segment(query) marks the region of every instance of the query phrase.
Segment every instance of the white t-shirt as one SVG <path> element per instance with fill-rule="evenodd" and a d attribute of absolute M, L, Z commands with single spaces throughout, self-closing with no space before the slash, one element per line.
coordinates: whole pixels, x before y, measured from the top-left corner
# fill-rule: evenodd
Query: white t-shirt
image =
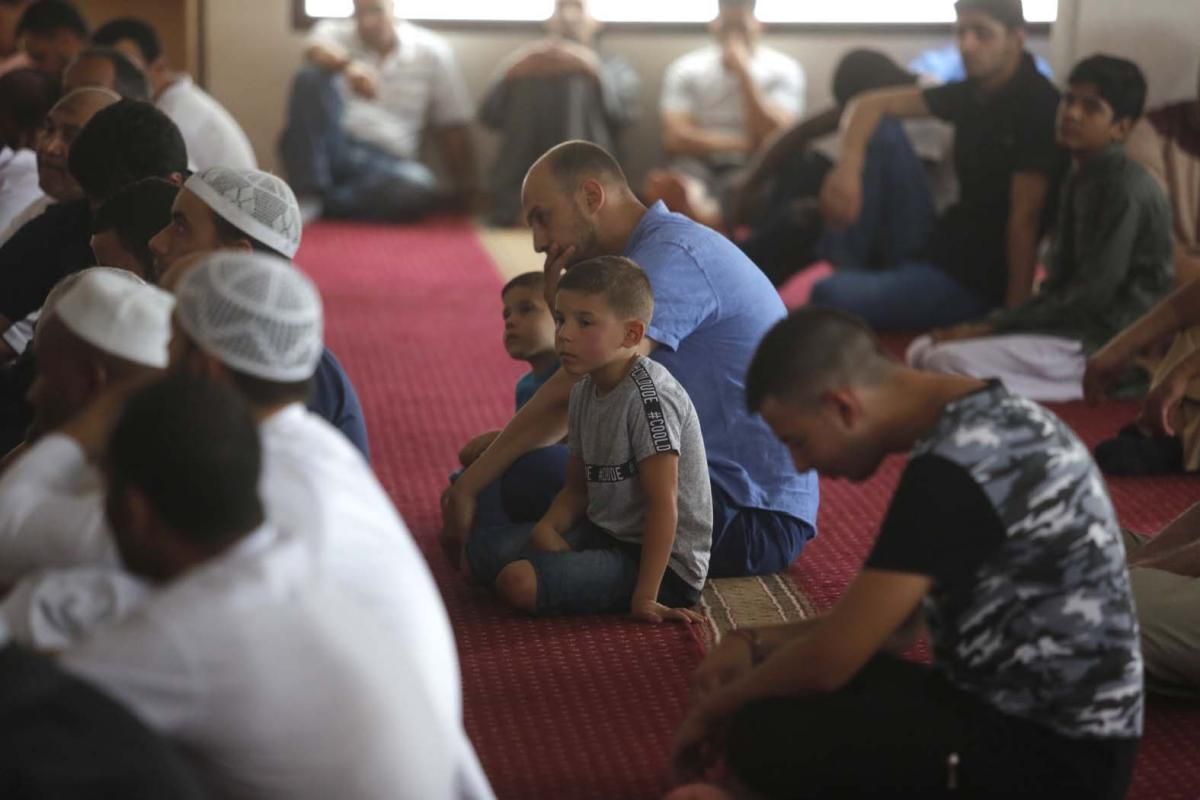
<path fill-rule="evenodd" d="M 243 169 L 257 169 L 257 162 L 252 145 L 239 124 L 223 106 L 185 75 L 167 87 L 156 100 L 157 107 L 173 120 L 180 130 L 187 147 L 190 168 L 196 172 L 215 166 Z"/>
<path fill-rule="evenodd" d="M 346 132 L 352 138 L 375 145 L 401 158 L 415 158 L 418 153 L 422 132 L 426 126 L 441 127 L 466 124 L 474 117 L 474 108 L 452 49 L 440 36 L 406 22 L 396 22 L 397 45 L 387 55 L 381 56 L 366 46 L 359 37 L 353 20 L 324 20 L 315 27 L 309 38 L 309 45 L 325 43 L 344 49 L 352 59 L 372 66 L 379 75 L 379 96 L 374 100 L 367 100 L 346 89 L 343 126 Z"/>
<path fill-rule="evenodd" d="M 6 230 L 16 218 L 28 209 L 31 205 L 44 196 L 39 184 L 36 155 L 32 150 L 25 149 L 14 151 L 6 147 L 0 150 L 0 230 Z"/>
<path fill-rule="evenodd" d="M 744 105 L 740 83 L 734 74 L 723 67 L 721 47 L 712 45 L 682 56 L 668 67 L 663 80 L 660 108 L 663 113 L 687 113 L 699 127 L 710 131 L 742 135 L 746 129 Z M 805 103 L 805 76 L 801 65 L 794 59 L 776 50 L 759 45 L 753 51 L 750 68 L 756 84 L 773 104 L 797 117 L 803 114 Z"/>
<path fill-rule="evenodd" d="M 439 712 L 418 652 L 380 626 L 327 582 L 302 541 L 278 537 L 266 526 L 210 562 L 196 567 L 154 593 L 140 609 L 118 624 L 101 629 L 61 657 L 64 668 L 96 684 L 131 708 L 143 721 L 175 741 L 219 797 L 300 800 L 407 798 L 435 800 L 464 797 L 457 763 L 467 744 L 460 725 Z"/>
<path fill-rule="evenodd" d="M 456 647 L 449 620 L 424 557 L 361 454 L 335 429 L 298 403 L 281 410 L 262 423 L 263 471 L 260 487 L 267 517 L 283 538 L 300 540 L 311 551 L 321 573 L 371 613 L 414 652 L 424 674 L 429 675 L 435 706 L 449 719 L 461 719 L 461 683 Z M 127 606 L 113 601 L 116 592 L 84 569 L 81 584 L 69 590 L 58 576 L 38 571 L 47 569 L 119 565 L 116 550 L 104 513 L 104 491 L 100 477 L 73 439 L 54 433 L 43 438 L 0 477 L 0 584 L 27 578 L 0 608 L 0 616 L 14 635 L 22 631 L 71 638 L 88 626 L 106 621 L 105 610 L 119 611 Z M 93 609 L 83 608 L 90 585 L 98 593 Z M 53 638 L 24 642 L 45 647 Z M 37 588 L 46 581 L 55 582 L 49 590 Z M 54 605 L 53 597 L 72 607 Z"/>
<path fill-rule="evenodd" d="M 42 193 L 39 185 L 38 192 L 24 208 L 18 211 L 4 227 L 0 229 L 0 246 L 7 242 L 24 225 L 44 212 L 48 207 L 57 201 L 53 198 Z"/>

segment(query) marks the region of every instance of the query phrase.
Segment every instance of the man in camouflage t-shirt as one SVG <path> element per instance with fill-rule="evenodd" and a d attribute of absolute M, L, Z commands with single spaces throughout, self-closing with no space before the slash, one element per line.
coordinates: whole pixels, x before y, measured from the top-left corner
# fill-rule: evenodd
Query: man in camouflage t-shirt
<path fill-rule="evenodd" d="M 865 566 L 833 609 L 815 620 L 763 630 L 735 630 L 700 666 L 695 681 L 700 699 L 679 736 L 677 758 L 683 768 L 703 765 L 714 731 L 726 731 L 724 754 L 733 778 L 758 796 L 1035 797 L 1120 798 L 1128 787 L 1143 715 L 1142 661 L 1121 536 L 1106 489 L 1086 448 L 1054 414 L 993 382 L 914 371 L 884 356 L 870 330 L 853 317 L 831 310 L 801 309 L 771 331 L 760 346 L 747 377 L 747 398 L 791 451 L 796 467 L 861 482 L 871 477 L 888 454 L 911 454 Z M 894 657 L 913 644 L 924 620 L 933 653 L 932 668 Z"/>

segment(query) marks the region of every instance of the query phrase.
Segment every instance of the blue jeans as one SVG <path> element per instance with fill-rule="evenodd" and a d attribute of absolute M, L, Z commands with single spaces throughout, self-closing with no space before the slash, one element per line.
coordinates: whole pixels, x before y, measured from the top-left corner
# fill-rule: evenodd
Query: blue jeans
<path fill-rule="evenodd" d="M 313 65 L 305 65 L 297 75 L 293 83 L 288 113 L 288 123 L 280 143 L 280 149 L 290 183 L 298 196 L 318 196 L 324 201 L 324 212 L 331 216 L 380 221 L 398 221 L 416 218 L 432 208 L 439 200 L 435 177 L 429 169 L 417 161 L 398 157 L 375 146 L 347 136 L 342 125 L 344 103 L 337 76 Z"/>
<path fill-rule="evenodd" d="M 911 260 L 883 271 L 841 270 L 813 287 L 811 301 L 813 305 L 836 308 L 860 317 L 876 330 L 921 330 L 979 319 L 991 310 L 991 305 L 942 270 L 928 263 Z"/>
<path fill-rule="evenodd" d="M 712 483 L 714 526 L 709 569 L 709 577 L 733 577 L 767 574 L 783 571 L 799 556 L 803 547 L 815 534 L 813 527 L 802 520 L 776 511 L 738 506 L 722 488 Z M 534 523 L 542 517 L 563 485 L 568 454 L 566 446 L 558 445 L 530 452 L 515 462 L 500 480 L 485 489 L 477 499 L 477 527 L 482 528 L 499 527 L 506 523 Z"/>
<path fill-rule="evenodd" d="M 843 231 L 825 233 L 817 246 L 817 254 L 838 268 L 859 269 L 885 268 L 909 259 L 922 250 L 934 228 L 936 213 L 925 168 L 916 154 L 902 125 L 896 119 L 884 118 L 869 141 L 863 171 L 863 205 L 857 221 Z"/>
<path fill-rule="evenodd" d="M 533 524 L 527 523 L 480 529 L 474 532 L 466 548 L 467 561 L 473 576 L 490 586 L 504 567 L 519 560 L 529 561 L 537 578 L 536 614 L 544 615 L 628 612 L 639 574 L 641 548 L 635 544 L 619 541 L 585 519 L 569 531 L 563 537 L 571 548 L 571 552 L 549 552 L 534 550 L 528 546 Z M 668 567 L 664 574 L 658 596 L 658 602 L 670 607 L 690 607 L 698 603 L 700 592 L 686 583 Z"/>

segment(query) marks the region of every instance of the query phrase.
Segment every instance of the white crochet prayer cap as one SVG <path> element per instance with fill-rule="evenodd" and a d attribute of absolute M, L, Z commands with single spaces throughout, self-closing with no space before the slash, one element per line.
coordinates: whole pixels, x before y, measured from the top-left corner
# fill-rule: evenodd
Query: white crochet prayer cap
<path fill-rule="evenodd" d="M 302 231 L 302 220 L 298 202 L 292 190 L 285 181 L 269 173 L 254 169 L 237 169 L 217 166 L 195 173 L 185 182 L 184 187 L 195 194 L 218 215 L 251 238 L 291 259 L 299 249 Z"/>
<path fill-rule="evenodd" d="M 171 315 L 175 300 L 169 293 L 149 285 L 128 271 L 109 268 L 95 268 L 83 272 L 57 301 L 52 314 L 78 337 L 101 351 L 134 363 L 164 369 L 168 363 L 168 347 L 171 335 Z"/>
<path fill-rule="evenodd" d="M 323 322 L 320 294 L 312 282 L 288 262 L 268 254 L 221 250 L 207 257 L 183 277 L 176 290 L 176 321 L 198 347 L 221 360 L 228 367 L 244 374 L 280 384 L 308 380 L 314 373 L 323 352 L 322 330 Z"/>

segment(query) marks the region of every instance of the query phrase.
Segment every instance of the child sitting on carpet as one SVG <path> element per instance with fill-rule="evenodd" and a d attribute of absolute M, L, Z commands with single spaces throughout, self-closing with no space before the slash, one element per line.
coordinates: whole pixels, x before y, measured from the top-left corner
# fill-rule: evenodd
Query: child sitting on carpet
<path fill-rule="evenodd" d="M 556 295 L 557 349 L 563 370 L 579 379 L 569 395 L 568 456 L 565 484 L 540 522 L 476 529 L 465 549 L 472 576 L 494 587 L 502 599 L 514 608 L 537 614 L 627 612 L 646 622 L 701 620 L 689 607 L 697 603 L 707 572 L 712 536 L 712 498 L 706 456 L 698 416 L 686 392 L 665 368 L 640 353 L 653 310 L 653 295 L 647 275 L 630 260 L 609 255 L 575 265 L 562 276 Z"/>
<path fill-rule="evenodd" d="M 529 272 L 518 275 L 508 282 L 501 291 L 504 325 L 504 347 L 513 360 L 526 361 L 532 370 L 520 378 L 516 386 L 516 410 L 520 409 L 558 369 L 558 360 L 554 349 L 555 329 L 554 320 L 544 297 L 544 275 L 540 272 Z M 493 441 L 499 435 L 499 431 L 489 431 L 473 438 L 460 450 L 459 461 L 464 468 L 472 464 Z"/>
<path fill-rule="evenodd" d="M 912 451 L 871 552 L 838 603 L 825 615 L 790 625 L 732 632 L 708 655 L 693 678 L 697 703 L 677 738 L 677 763 L 695 773 L 721 753 L 733 778 L 754 797 L 1045 797 L 1124 798 L 1143 724 L 1143 668 L 1120 531 L 1101 476 L 1080 440 L 1051 412 L 991 381 L 914 371 L 891 360 L 862 321 L 839 312 L 807 308 L 796 312 L 766 335 L 747 374 L 746 397 L 790 450 L 797 469 L 863 482 L 874 475 L 887 455 Z M 928 630 L 933 667 L 898 658 L 915 641 L 922 618 Z M 725 796 L 710 786 L 680 789 L 670 800 Z"/>
<path fill-rule="evenodd" d="M 1046 280 L 1035 297 L 1014 308 L 998 311 L 985 320 L 939 331 L 915 341 L 908 351 L 908 362 L 917 369 L 1000 379 L 1014 392 L 1042 401 L 1069 401 L 1083 398 L 1082 381 L 1088 355 L 1136 320 L 1171 289 L 1173 268 L 1172 211 L 1164 194 L 1149 172 L 1126 155 L 1123 142 L 1143 111 L 1147 86 L 1140 68 L 1127 60 L 1100 55 L 1084 59 L 1073 70 L 1058 109 L 1057 140 L 1073 156 L 1073 169 L 1064 187 Z"/>

